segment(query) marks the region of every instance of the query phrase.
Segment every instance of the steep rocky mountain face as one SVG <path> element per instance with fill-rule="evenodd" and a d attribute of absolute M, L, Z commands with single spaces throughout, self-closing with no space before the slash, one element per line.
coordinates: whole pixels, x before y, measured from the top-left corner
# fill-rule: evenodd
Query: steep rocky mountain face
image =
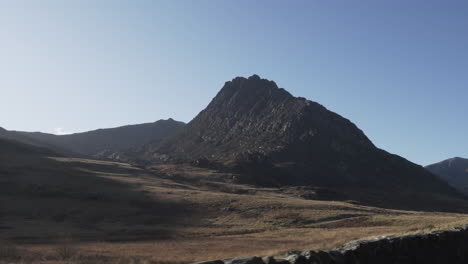
<path fill-rule="evenodd" d="M 444 161 L 427 166 L 426 169 L 439 177 L 464 194 L 468 195 L 468 159 L 456 157 L 456 158 L 449 159 Z"/>
<path fill-rule="evenodd" d="M 453 189 L 423 168 L 395 155 L 390 154 L 375 147 L 365 134 L 350 121 L 328 110 L 320 104 L 301 98 L 295 97 L 272 82 L 254 75 L 248 78 L 239 77 L 227 82 L 221 90 L 206 108 L 201 112 L 175 136 L 157 144 L 147 146 L 146 156 L 154 160 L 170 160 L 195 163 L 201 166 L 212 166 L 238 172 L 244 176 L 238 180 L 252 183 L 280 185 L 285 184 L 312 184 L 322 186 L 351 186 L 384 188 L 388 190 L 416 190 L 427 192 L 455 193 Z"/>
<path fill-rule="evenodd" d="M 87 132 L 68 135 L 56 135 L 36 132 L 0 131 L 0 138 L 12 139 L 21 142 L 37 146 L 46 147 L 62 153 L 87 156 L 91 156 L 97 158 L 120 160 L 126 158 L 136 152 L 142 146 L 148 143 L 152 143 L 156 144 L 165 138 L 173 135 L 186 124 L 171 119 L 167 120 L 161 120 L 151 123 L 96 130 Z"/>

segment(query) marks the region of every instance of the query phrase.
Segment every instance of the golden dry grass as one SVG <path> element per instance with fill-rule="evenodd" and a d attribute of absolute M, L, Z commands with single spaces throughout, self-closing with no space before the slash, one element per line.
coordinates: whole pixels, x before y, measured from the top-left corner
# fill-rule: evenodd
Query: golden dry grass
<path fill-rule="evenodd" d="M 151 200 L 183 207 L 181 213 L 177 215 L 177 225 L 156 220 L 147 224 L 137 222 L 133 224 L 107 223 L 106 229 L 116 225 L 126 231 L 132 239 L 111 242 L 113 235 L 105 237 L 93 236 L 92 228 L 83 229 L 82 237 L 76 232 L 72 232 L 76 237 L 66 243 L 45 239 L 58 230 L 50 226 L 51 222 L 10 222 L 6 221 L 5 225 L 11 225 L 11 233 L 17 235 L 26 232 L 32 233 L 37 237 L 31 242 L 9 242 L 8 247 L 0 245 L 0 259 L 8 260 L 7 255 L 18 255 L 16 259 L 28 263 L 183 263 L 240 256 L 259 255 L 278 255 L 290 250 L 331 249 L 352 240 L 363 239 L 379 236 L 410 234 L 454 227 L 468 224 L 468 215 L 457 213 L 413 211 L 389 209 L 360 205 L 350 201 L 326 201 L 310 200 L 302 198 L 297 188 L 258 188 L 251 186 L 233 184 L 221 179 L 229 179 L 229 175 L 218 175 L 213 171 L 209 171 L 203 177 L 203 169 L 178 166 L 153 167 L 151 172 L 135 168 L 127 164 L 99 162 L 87 160 L 66 158 L 54 160 L 69 163 L 93 173 L 97 177 L 121 183 Z M 170 235 L 162 237 L 147 235 L 142 239 L 138 239 L 138 234 L 160 230 L 170 230 Z M 210 181 L 208 175 L 213 175 L 217 182 Z M 155 212 L 156 215 L 166 213 L 165 209 Z M 36 231 L 40 225 L 42 232 Z M 67 228 L 80 228 L 75 225 Z"/>

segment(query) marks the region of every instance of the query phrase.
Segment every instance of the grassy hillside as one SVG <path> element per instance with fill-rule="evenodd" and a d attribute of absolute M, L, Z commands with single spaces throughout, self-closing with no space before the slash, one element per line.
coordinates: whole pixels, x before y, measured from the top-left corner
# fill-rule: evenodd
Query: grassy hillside
<path fill-rule="evenodd" d="M 164 227 L 167 222 L 177 227 L 179 215 L 185 212 L 183 205 L 175 205 L 173 201 L 160 200 L 136 189 L 128 183 L 111 179 L 103 176 L 116 175 L 133 175 L 138 174 L 140 170 L 121 163 L 104 163 L 96 161 L 91 162 L 79 160 L 71 160 L 61 157 L 49 157 L 55 153 L 37 148 L 12 142 L 0 141 L 0 206 L 1 215 L 0 222 L 2 239 L 20 242 L 55 241 L 70 237 L 82 240 L 99 240 L 103 238 L 124 240 L 167 237 L 172 229 Z M 138 230 L 140 226 L 149 226 L 153 223 L 159 224 L 142 232 Z M 134 226 L 134 232 L 126 232 L 127 226 Z"/>
<path fill-rule="evenodd" d="M 51 152 L 33 151 L 23 152 L 17 149 L 16 155 L 1 155 L 0 224 L 0 259 L 11 262 L 56 263 L 181 263 L 246 255 L 268 255 L 281 254 L 292 249 L 321 249 L 332 248 L 351 240 L 386 235 L 423 232 L 436 229 L 443 229 L 468 223 L 467 206 L 466 201 L 436 196 L 425 210 L 402 210 L 409 203 L 411 196 L 401 200 L 391 200 L 392 194 L 362 194 L 361 190 L 330 190 L 312 187 L 263 188 L 232 183 L 236 175 L 179 164 L 165 164 L 143 169 L 126 164 L 61 157 L 50 157 Z"/>

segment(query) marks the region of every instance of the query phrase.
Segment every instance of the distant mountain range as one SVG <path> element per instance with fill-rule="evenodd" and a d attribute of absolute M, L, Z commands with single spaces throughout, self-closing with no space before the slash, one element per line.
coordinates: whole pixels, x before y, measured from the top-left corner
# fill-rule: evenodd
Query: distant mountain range
<path fill-rule="evenodd" d="M 430 165 L 426 167 L 426 169 L 438 176 L 442 179 L 461 192 L 468 195 L 468 159 L 457 157 L 454 158 L 448 159 L 441 162 Z"/>
<path fill-rule="evenodd" d="M 124 126 L 115 128 L 102 129 L 81 133 L 66 135 L 58 135 L 36 132 L 8 131 L 4 129 L 0 129 L 0 138 L 15 140 L 24 143 L 47 148 L 65 154 L 117 160 L 123 156 L 127 156 L 146 144 L 150 143 L 155 144 L 159 142 L 164 138 L 172 136 L 186 124 L 172 119 L 167 120 L 161 120 L 151 123 Z"/>
<path fill-rule="evenodd" d="M 458 197 L 458 193 L 444 181 L 423 168 L 400 157 L 377 148 L 355 124 L 321 105 L 304 98 L 295 97 L 272 81 L 254 75 L 248 78 L 239 77 L 227 82 L 206 108 L 187 124 L 170 119 L 152 123 L 111 128 L 61 136 L 49 134 L 0 130 L 0 138 L 13 140 L 43 148 L 47 148 L 60 154 L 124 161 L 143 161 L 147 163 L 183 163 L 237 173 L 236 182 L 273 186 L 296 185 L 311 185 L 329 188 L 347 189 L 384 190 L 390 195 L 406 193 L 410 195 L 421 193 L 423 198 L 429 195 L 449 195 Z"/>

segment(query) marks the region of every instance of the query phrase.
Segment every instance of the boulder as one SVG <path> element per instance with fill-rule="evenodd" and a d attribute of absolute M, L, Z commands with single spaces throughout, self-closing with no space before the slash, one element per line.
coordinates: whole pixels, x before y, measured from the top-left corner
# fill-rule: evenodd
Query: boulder
<path fill-rule="evenodd" d="M 309 264 L 308 260 L 305 256 L 297 254 L 298 255 L 291 255 L 286 258 L 287 261 L 291 264 Z"/>
<path fill-rule="evenodd" d="M 314 251 L 305 251 L 301 253 L 307 258 L 309 264 L 321 264 L 319 255 Z"/>
<path fill-rule="evenodd" d="M 290 262 L 288 260 L 284 259 L 275 259 L 276 263 L 277 264 L 290 264 Z"/>
<path fill-rule="evenodd" d="M 320 264 L 330 264 L 334 263 L 329 253 L 324 251 L 319 251 L 317 254 L 320 259 Z"/>
<path fill-rule="evenodd" d="M 195 264 L 223 264 L 225 263 L 221 260 L 214 260 L 212 261 L 208 261 L 202 262 L 192 263 Z"/>
<path fill-rule="evenodd" d="M 277 263 L 276 259 L 272 256 L 265 256 L 267 257 L 263 257 L 262 260 L 265 264 L 275 264 Z"/>
<path fill-rule="evenodd" d="M 332 262 L 330 263 L 339 264 L 347 264 L 347 263 L 344 256 L 341 252 L 337 251 L 330 251 L 329 253 L 329 257 L 330 255 Z"/>
<path fill-rule="evenodd" d="M 262 258 L 254 256 L 255 257 L 244 257 L 236 258 L 224 261 L 224 264 L 265 264 L 262 259 Z"/>

